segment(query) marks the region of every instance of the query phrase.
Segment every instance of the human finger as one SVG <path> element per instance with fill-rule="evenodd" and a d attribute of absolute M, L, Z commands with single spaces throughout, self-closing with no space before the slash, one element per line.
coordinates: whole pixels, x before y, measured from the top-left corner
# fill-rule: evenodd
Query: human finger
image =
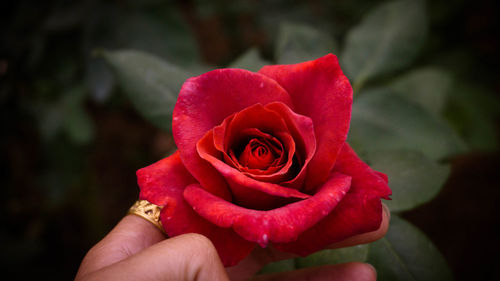
<path fill-rule="evenodd" d="M 83 260 L 77 274 L 77 278 L 82 275 L 95 271 L 115 263 L 133 255 L 144 249 L 165 239 L 165 235 L 156 227 L 148 221 L 140 217 L 132 215 L 127 215 L 119 222 L 111 232 L 92 248 L 89 251 Z"/>
<path fill-rule="evenodd" d="M 314 267 L 286 272 L 259 275 L 250 280 L 257 281 L 276 281 L 280 280 L 293 281 L 305 280 L 312 281 L 349 281 L 353 280 L 362 281 L 376 281 L 376 271 L 371 265 L 357 262 L 350 262 L 352 263 Z"/>
<path fill-rule="evenodd" d="M 191 281 L 210 281 L 214 280 L 229 281 L 223 266 L 213 245 L 208 238 L 199 234 L 190 233 L 174 237 L 160 242 L 136 254 L 125 259 L 84 276 L 79 281 L 108 280 L 111 281 L 118 280 L 122 281 L 137 280 L 164 281 L 182 280 Z"/>

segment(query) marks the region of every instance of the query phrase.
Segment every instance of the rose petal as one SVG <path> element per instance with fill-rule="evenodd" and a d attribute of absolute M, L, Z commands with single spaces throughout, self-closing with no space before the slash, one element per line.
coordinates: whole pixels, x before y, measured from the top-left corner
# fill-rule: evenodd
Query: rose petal
<path fill-rule="evenodd" d="M 389 196 L 393 193 L 392 192 L 387 184 L 388 180 L 386 175 L 374 170 L 359 158 L 349 144 L 345 143 L 337 159 L 337 161 L 334 167 L 334 171 L 349 175 L 352 177 L 352 187 L 350 192 L 366 192 L 375 196 L 390 200 Z"/>
<path fill-rule="evenodd" d="M 271 182 L 277 182 L 294 176 L 288 173 L 292 165 L 293 157 L 296 149 L 294 139 L 290 136 L 289 129 L 284 119 L 291 119 L 287 116 L 283 117 L 276 112 L 268 109 L 260 104 L 256 104 L 245 109 L 225 119 L 223 123 L 213 129 L 213 145 L 221 152 L 223 152 L 223 157 L 215 156 L 219 159 L 223 158 L 227 161 L 230 156 L 227 152 L 240 145 L 239 143 L 248 138 L 250 132 L 255 134 L 253 135 L 269 138 L 277 137 L 285 147 L 287 163 L 277 172 L 270 168 L 267 178 L 260 173 L 248 176 L 256 179 Z M 248 169 L 242 169 L 237 161 L 228 161 L 229 164 L 241 171 L 248 172 Z M 198 150 L 200 156 L 204 151 Z M 293 131 L 297 130 L 292 128 Z"/>
<path fill-rule="evenodd" d="M 252 139 L 246 146 L 242 153 L 240 155 L 238 159 L 239 163 L 250 169 L 262 170 L 266 170 L 267 168 L 272 167 L 272 165 L 281 154 L 282 150 L 277 151 L 280 154 L 275 154 L 278 149 L 274 144 L 268 140 L 264 139 Z"/>
<path fill-rule="evenodd" d="M 136 172 L 138 184 L 140 188 L 139 198 L 150 202 L 159 206 L 165 206 L 169 198 L 169 195 L 180 187 L 185 188 L 188 184 L 198 183 L 186 170 L 179 158 L 179 153 L 176 152 L 170 156 L 148 166 L 140 169 Z"/>
<path fill-rule="evenodd" d="M 313 121 L 317 144 L 316 152 L 308 168 L 306 179 L 306 186 L 308 190 L 312 190 L 320 184 L 324 182 L 330 173 L 340 150 L 346 139 L 350 121 L 352 98 L 352 89 L 347 78 L 342 73 L 337 59 L 334 55 L 330 54 L 316 60 L 293 65 L 276 65 L 263 67 L 259 72 L 275 80 L 286 89 L 292 99 L 294 112 L 310 117 Z"/>
<path fill-rule="evenodd" d="M 227 228 L 231 227 L 237 233 L 247 240 L 259 243 L 264 248 L 269 242 L 278 243 L 284 243 L 294 241 L 303 232 L 315 224 L 330 213 L 344 196 L 349 189 L 350 185 L 350 177 L 337 173 L 331 175 L 327 182 L 320 188 L 316 194 L 308 199 L 293 203 L 280 208 L 267 211 L 260 211 L 242 208 L 215 196 L 205 191 L 196 184 L 190 185 L 184 190 L 184 197 L 198 214 L 220 227 Z"/>
<path fill-rule="evenodd" d="M 285 186 L 297 188 L 301 187 L 303 185 L 303 181 L 306 176 L 306 172 L 316 150 L 316 140 L 314 132 L 314 128 L 312 120 L 308 117 L 297 114 L 294 112 L 287 106 L 279 102 L 276 102 L 266 105 L 266 108 L 274 111 L 280 114 L 280 115 L 284 120 L 295 142 L 297 154 L 302 157 L 300 165 L 301 165 L 300 170 L 296 177 L 286 182 L 282 183 Z"/>
<path fill-rule="evenodd" d="M 331 214 L 322 220 L 316 225 L 299 236 L 296 242 L 283 244 L 275 245 L 277 249 L 302 255 L 308 255 L 329 245 L 340 241 L 352 236 L 375 230 L 379 228 L 382 218 L 382 210 L 380 198 L 390 199 L 391 191 L 387 184 L 387 176 L 372 169 L 358 157 L 349 145 L 346 142 L 340 152 L 333 170 L 348 175 L 352 176 L 351 188 L 347 194 L 338 205 Z"/>
<path fill-rule="evenodd" d="M 208 162 L 212 164 L 225 179 L 231 188 L 234 197 L 238 204 L 251 208 L 260 209 L 268 209 L 283 205 L 297 199 L 304 199 L 309 197 L 309 195 L 302 193 L 297 190 L 266 182 L 262 182 L 251 178 L 245 175 L 238 170 L 221 161 L 222 157 L 222 153 L 215 148 L 213 144 L 213 131 L 209 131 L 200 141 L 197 146 L 200 156 Z"/>
<path fill-rule="evenodd" d="M 141 189 L 140 198 L 161 206 L 164 206 L 161 212 L 161 220 L 166 233 L 170 236 L 174 236 L 189 233 L 198 233 L 204 235 L 211 240 L 217 250 L 222 261 L 225 266 L 231 266 L 236 264 L 248 255 L 256 245 L 243 239 L 232 230 L 220 228 L 200 217 L 183 199 L 183 191 L 186 186 L 197 182 L 185 168 L 180 159 L 179 152 L 175 154 L 137 171 L 138 182 Z"/>
<path fill-rule="evenodd" d="M 221 123 L 224 119 L 232 114 L 257 103 L 265 104 L 278 100 L 290 106 L 291 101 L 289 96 L 283 88 L 273 80 L 263 75 L 240 69 L 218 69 L 187 80 L 182 87 L 173 113 L 173 121 L 172 128 L 175 141 L 180 152 L 180 156 L 185 166 L 204 188 L 210 192 L 227 200 L 231 197 L 224 180 L 212 166 L 200 158 L 196 150 L 196 143 L 210 130 Z"/>
<path fill-rule="evenodd" d="M 388 176 L 385 174 L 381 172 L 373 170 L 377 173 L 375 174 L 379 175 L 387 184 L 388 182 Z M 387 199 L 386 197 L 385 199 Z"/>
<path fill-rule="evenodd" d="M 371 196 L 361 193 L 353 193 L 349 192 L 345 196 L 333 211 L 326 217 L 300 235 L 296 241 L 289 243 L 278 243 L 272 244 L 279 250 L 294 253 L 302 256 L 306 256 L 312 253 L 322 249 L 334 243 L 339 242 L 349 237 L 378 229 L 382 221 L 382 205 L 379 197 Z"/>
<path fill-rule="evenodd" d="M 295 152 L 295 143 L 289 133 L 275 133 L 276 137 L 266 134 L 259 130 L 254 128 L 249 128 L 240 132 L 240 136 L 249 138 L 251 137 L 267 139 L 277 144 L 281 150 L 281 156 L 275 160 L 274 166 L 269 167 L 265 170 L 251 169 L 247 167 L 243 167 L 239 162 L 236 156 L 231 149 L 228 156 L 226 153 L 223 154 L 225 163 L 239 170 L 244 174 L 258 180 L 268 182 L 280 182 L 287 178 L 292 161 L 287 161 L 288 159 L 292 159 Z M 214 135 L 214 144 L 218 138 Z M 214 134 L 216 133 L 214 128 Z"/>
<path fill-rule="evenodd" d="M 281 185 L 294 188 L 302 187 L 305 178 L 308 165 L 314 155 L 316 148 L 316 142 L 312 120 L 310 118 L 295 113 L 286 105 L 280 102 L 272 102 L 263 107 L 259 104 L 248 108 L 236 114 L 225 119 L 221 125 L 214 128 L 214 144 L 217 149 L 222 152 L 226 151 L 240 139 L 249 128 L 256 128 L 260 130 L 268 131 L 273 135 L 277 137 L 282 136 L 281 140 L 288 150 L 288 163 L 277 173 L 267 178 L 251 175 L 251 177 L 259 180 L 277 183 L 281 181 Z M 291 155 L 294 151 L 290 150 L 290 144 L 286 140 L 284 133 L 291 135 L 294 142 L 295 156 L 301 163 L 293 163 Z M 290 168 L 298 168 L 295 172 L 296 176 L 283 182 Z M 228 161 L 230 165 L 237 167 L 232 161 Z"/>

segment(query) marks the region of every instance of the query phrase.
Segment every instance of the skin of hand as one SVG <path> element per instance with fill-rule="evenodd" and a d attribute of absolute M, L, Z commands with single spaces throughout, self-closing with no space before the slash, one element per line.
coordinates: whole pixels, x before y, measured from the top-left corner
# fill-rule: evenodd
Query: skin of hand
<path fill-rule="evenodd" d="M 148 221 L 133 215 L 126 215 L 106 237 L 89 250 L 82 262 L 74 281 L 108 280 L 130 281 L 134 280 L 155 281 L 196 281 L 231 280 L 235 281 L 252 280 L 264 281 L 277 280 L 295 281 L 302 280 L 316 281 L 329 280 L 339 281 L 350 280 L 376 280 L 376 273 L 374 268 L 367 264 L 357 262 L 309 268 L 281 273 L 255 275 L 264 265 L 279 260 L 298 257 L 292 254 L 280 252 L 271 247 L 263 248 L 258 247 L 246 258 L 236 266 L 228 268 L 224 268 L 212 243 L 205 237 L 199 234 L 186 234 L 166 239 L 165 235 Z M 345 247 L 372 242 L 384 236 L 389 226 L 390 212 L 384 204 L 383 220 L 379 229 L 375 231 L 355 236 L 329 246 L 330 249 Z"/>

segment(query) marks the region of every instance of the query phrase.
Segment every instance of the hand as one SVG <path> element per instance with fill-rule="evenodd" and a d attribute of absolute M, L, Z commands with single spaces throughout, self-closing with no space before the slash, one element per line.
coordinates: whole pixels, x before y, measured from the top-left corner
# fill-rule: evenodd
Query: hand
<path fill-rule="evenodd" d="M 101 241 L 90 250 L 83 260 L 76 277 L 74 281 L 107 280 L 149 280 L 153 281 L 182 280 L 190 281 L 235 280 L 285 280 L 289 281 L 308 280 L 376 280 L 376 273 L 371 266 L 361 263 L 351 263 L 303 269 L 290 272 L 253 276 L 265 265 L 274 261 L 296 257 L 292 254 L 280 252 L 270 247 L 263 249 L 258 247 L 244 260 L 236 266 L 225 269 L 222 264 L 212 243 L 204 236 L 197 234 L 186 234 L 171 238 L 165 239 L 164 234 L 149 222 L 131 214 L 122 219 L 116 227 Z M 382 237 L 387 231 L 390 215 L 388 209 L 384 206 L 383 221 L 380 228 L 376 231 L 355 236 L 330 246 L 329 248 L 337 248 L 372 242 Z"/>

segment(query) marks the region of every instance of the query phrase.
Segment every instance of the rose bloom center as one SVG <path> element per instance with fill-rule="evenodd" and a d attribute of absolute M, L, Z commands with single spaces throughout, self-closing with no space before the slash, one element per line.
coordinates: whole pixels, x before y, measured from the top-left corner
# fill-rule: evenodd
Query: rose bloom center
<path fill-rule="evenodd" d="M 262 138 L 253 138 L 247 143 L 245 147 L 241 153 L 238 157 L 238 162 L 243 166 L 252 169 L 258 169 L 265 170 L 271 166 L 275 166 L 279 160 L 280 157 L 283 152 L 281 145 L 278 145 L 270 140 Z"/>

